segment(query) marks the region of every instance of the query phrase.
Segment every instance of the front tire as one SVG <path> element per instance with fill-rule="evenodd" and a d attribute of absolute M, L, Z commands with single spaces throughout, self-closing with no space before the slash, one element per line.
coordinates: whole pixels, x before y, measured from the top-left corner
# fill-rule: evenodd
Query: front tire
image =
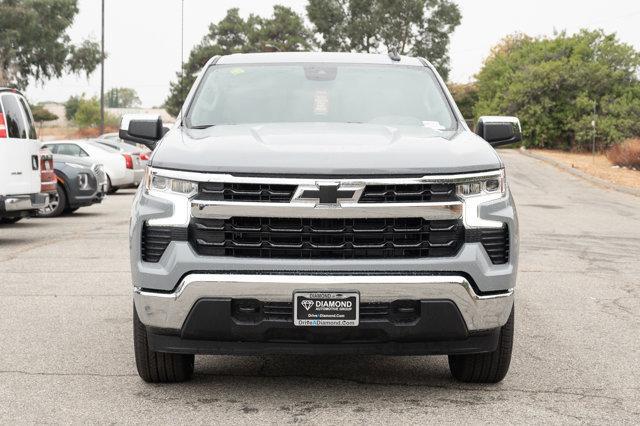
<path fill-rule="evenodd" d="M 192 354 L 177 354 L 156 352 L 149 349 L 146 326 L 140 321 L 134 305 L 133 316 L 134 349 L 137 369 L 139 375 L 145 382 L 152 383 L 167 383 L 182 382 L 190 380 L 193 374 L 194 368 L 194 360 L 195 356 Z"/>
<path fill-rule="evenodd" d="M 451 373 L 455 379 L 462 382 L 471 383 L 497 383 L 503 380 L 509 369 L 512 353 L 514 329 L 514 309 L 513 307 L 507 323 L 501 329 L 497 349 L 493 352 L 476 354 L 460 355 L 449 355 L 449 365 Z"/>
<path fill-rule="evenodd" d="M 62 215 L 62 214 L 67 206 L 67 197 L 65 192 L 63 188 L 60 184 L 57 184 L 55 193 L 50 194 L 49 202 L 46 206 L 41 209 L 39 209 L 37 215 L 40 217 L 56 217 Z"/>
<path fill-rule="evenodd" d="M 118 191 L 119 188 L 117 187 L 113 187 L 112 184 L 110 177 L 107 174 L 107 183 L 105 191 L 106 194 L 113 194 Z"/>

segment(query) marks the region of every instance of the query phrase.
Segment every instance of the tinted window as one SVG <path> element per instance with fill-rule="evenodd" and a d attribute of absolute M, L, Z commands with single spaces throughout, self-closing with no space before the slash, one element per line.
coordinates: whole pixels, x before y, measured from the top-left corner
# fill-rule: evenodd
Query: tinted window
<path fill-rule="evenodd" d="M 29 139 L 37 139 L 36 130 L 32 114 L 30 108 L 23 97 L 19 97 L 20 103 L 23 109 L 25 118 L 26 118 L 28 129 L 29 127 Z"/>
<path fill-rule="evenodd" d="M 5 94 L 0 97 L 4 111 L 4 116 L 9 138 L 27 139 L 27 128 L 24 122 L 21 109 L 16 97 L 12 94 Z"/>
<path fill-rule="evenodd" d="M 73 144 L 61 144 L 57 145 L 57 149 L 56 154 L 66 155 L 80 157 L 87 157 L 88 155 L 80 146 Z"/>

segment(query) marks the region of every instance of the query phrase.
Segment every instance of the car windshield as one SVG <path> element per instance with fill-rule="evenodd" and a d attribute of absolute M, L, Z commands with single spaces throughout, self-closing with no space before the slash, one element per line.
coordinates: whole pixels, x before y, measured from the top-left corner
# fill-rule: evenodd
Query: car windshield
<path fill-rule="evenodd" d="M 420 126 L 440 130 L 453 129 L 456 122 L 442 89 L 433 72 L 426 67 L 360 65 L 352 64 L 280 64 L 272 65 L 212 66 L 207 70 L 199 86 L 186 118 L 187 127 L 204 128 L 215 125 L 226 125 L 256 123 L 315 122 L 346 123 L 370 123 L 388 125 Z"/>

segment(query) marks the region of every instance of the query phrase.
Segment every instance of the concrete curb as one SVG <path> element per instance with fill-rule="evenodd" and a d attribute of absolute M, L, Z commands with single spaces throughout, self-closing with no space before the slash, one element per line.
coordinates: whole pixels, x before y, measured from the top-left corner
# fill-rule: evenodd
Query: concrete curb
<path fill-rule="evenodd" d="M 519 149 L 517 151 L 521 154 L 547 163 L 564 170 L 574 175 L 597 185 L 623 193 L 640 197 L 640 190 L 617 185 L 611 182 L 601 178 L 593 176 L 584 172 L 548 157 L 527 151 L 529 150 Z"/>

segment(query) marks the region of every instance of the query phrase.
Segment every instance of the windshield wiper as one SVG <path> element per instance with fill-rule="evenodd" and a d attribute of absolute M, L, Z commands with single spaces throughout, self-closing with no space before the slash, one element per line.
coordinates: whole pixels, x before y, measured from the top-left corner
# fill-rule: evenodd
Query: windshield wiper
<path fill-rule="evenodd" d="M 205 129 L 216 126 L 214 125 L 216 124 L 208 124 L 206 125 L 202 125 L 192 126 L 189 128 L 194 129 Z"/>

